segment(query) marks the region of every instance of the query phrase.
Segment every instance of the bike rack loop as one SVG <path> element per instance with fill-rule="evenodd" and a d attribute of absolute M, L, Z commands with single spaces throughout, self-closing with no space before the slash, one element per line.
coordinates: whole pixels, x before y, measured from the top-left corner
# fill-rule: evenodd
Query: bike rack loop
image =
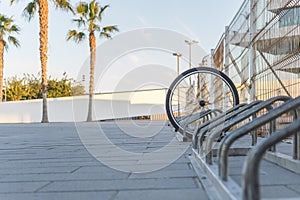
<path fill-rule="evenodd" d="M 233 110 L 232 112 L 227 115 L 223 116 L 224 117 L 217 119 L 219 120 L 214 120 L 212 123 L 200 130 L 199 136 L 198 136 L 199 138 L 197 142 L 199 141 L 199 154 L 202 153 L 203 153 L 203 143 L 205 134 L 212 129 L 224 124 L 225 122 L 229 121 L 233 118 L 246 111 L 257 104 L 261 102 L 262 101 L 256 101 L 249 104 L 242 107 L 243 108 Z M 223 131 L 229 130 L 224 128 Z"/>
<path fill-rule="evenodd" d="M 293 122 L 289 125 L 282 129 L 274 133 L 266 140 L 256 145 L 253 149 L 249 151 L 248 155 L 244 163 L 243 170 L 243 178 L 242 182 L 243 198 L 245 200 L 260 200 L 259 177 L 259 164 L 262 159 L 264 154 L 270 146 L 275 145 L 285 138 L 294 135 L 300 135 L 300 118 L 299 118 Z M 298 98 L 298 107 L 300 104 Z M 290 106 L 288 109 L 292 109 Z M 299 151 L 298 154 L 299 156 Z"/>
<path fill-rule="evenodd" d="M 256 105 L 260 103 L 262 101 L 255 101 L 251 103 L 242 107 L 241 109 L 237 109 L 222 118 L 218 119 L 219 120 L 214 120 L 210 125 L 209 123 L 209 127 L 205 127 L 205 129 L 202 129 L 199 134 L 200 136 L 198 140 L 199 141 L 199 145 L 201 148 L 201 152 L 202 150 L 202 146 L 205 134 L 212 129 L 218 127 L 219 125 L 223 125 L 226 122 L 231 120 L 235 117 L 246 111 Z M 229 129 L 224 128 L 223 131 L 225 131 Z"/>
<path fill-rule="evenodd" d="M 183 129 L 183 136 L 187 136 L 187 134 L 186 130 L 189 124 L 193 123 L 194 122 L 203 118 L 207 118 L 207 120 L 209 115 L 210 117 L 213 113 L 216 117 L 217 115 L 217 113 L 221 113 L 222 111 L 218 109 L 213 109 L 211 110 L 203 111 L 199 113 L 193 114 L 188 118 L 186 122 L 184 122 Z"/>
<path fill-rule="evenodd" d="M 223 118 L 227 115 L 241 108 L 242 107 L 247 106 L 247 104 L 240 104 L 236 106 L 219 115 L 212 119 L 200 125 L 195 129 L 192 140 L 194 150 L 195 149 L 197 148 L 198 138 L 199 131 L 203 129 L 205 127 L 209 125 L 214 122 Z"/>
<path fill-rule="evenodd" d="M 225 116 L 226 115 L 224 115 L 219 118 L 224 117 L 226 118 L 224 119 L 218 119 L 214 120 L 212 124 L 209 124 L 210 126 L 200 130 L 200 132 L 197 136 L 196 146 L 198 141 L 199 141 L 199 150 L 201 146 L 201 150 L 202 152 L 202 147 L 204 136 L 209 130 L 223 124 L 225 122 L 232 119 L 234 117 L 246 111 L 254 106 L 258 104 L 263 101 L 255 101 L 249 104 L 244 105 L 242 108 L 238 109 L 232 110 L 232 113 Z M 236 106 L 235 108 L 237 108 Z M 199 140 L 198 138 L 199 136 Z"/>
<path fill-rule="evenodd" d="M 211 164 L 212 164 L 213 156 L 211 149 L 212 149 L 212 145 L 214 140 L 218 135 L 221 132 L 230 128 L 240 122 L 252 116 L 261 110 L 267 108 L 265 109 L 271 110 L 272 108 L 271 106 L 274 102 L 279 101 L 287 101 L 291 99 L 290 97 L 284 96 L 280 96 L 272 98 L 260 103 L 249 110 L 248 110 L 242 114 L 244 115 L 239 115 L 234 118 L 227 123 L 227 121 L 224 125 L 224 127 L 220 128 L 219 128 L 215 131 L 212 132 L 208 137 L 206 148 L 206 163 Z M 270 127 L 274 127 L 274 125 L 272 125 L 276 122 L 270 121 Z"/>
<path fill-rule="evenodd" d="M 221 178 L 225 181 L 227 180 L 228 174 L 228 159 L 229 149 L 233 142 L 243 136 L 263 125 L 271 121 L 275 120 L 275 119 L 283 114 L 292 110 L 296 107 L 300 106 L 300 97 L 297 97 L 299 98 L 289 100 L 289 101 L 282 105 L 270 111 L 266 114 L 262 116 L 235 130 L 230 134 L 226 136 L 220 145 L 219 150 L 219 170 Z M 294 153 L 298 155 L 298 151 Z"/>

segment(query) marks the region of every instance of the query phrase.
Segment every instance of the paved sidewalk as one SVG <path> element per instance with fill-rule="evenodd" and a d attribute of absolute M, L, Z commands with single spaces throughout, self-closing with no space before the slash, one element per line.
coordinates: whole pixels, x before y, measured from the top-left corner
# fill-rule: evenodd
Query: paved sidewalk
<path fill-rule="evenodd" d="M 285 169 L 275 164 L 265 160 L 263 160 L 260 165 L 260 186 L 261 194 L 262 198 L 279 199 L 287 199 L 291 198 L 296 199 L 300 199 L 300 175 Z M 229 175 L 238 185 L 242 187 L 242 170 L 244 163 L 245 157 L 241 156 L 235 157 L 230 157 L 229 162 Z"/>
<path fill-rule="evenodd" d="M 134 121 L 137 125 L 146 129 L 161 128 L 160 134 L 151 137 L 139 138 L 126 134 L 113 122 L 100 122 L 101 128 L 116 148 L 121 148 L 128 152 L 145 155 L 144 160 L 140 160 L 135 157 L 128 159 L 121 155 L 110 154 L 114 149 L 108 150 L 106 146 L 102 145 L 102 149 L 108 155 L 103 161 L 108 161 L 118 168 L 130 169 L 128 165 L 132 167 L 133 171 L 119 171 L 106 166 L 91 155 L 82 144 L 77 131 L 95 134 L 99 132 L 98 123 L 79 123 L 77 129 L 74 123 L 27 124 L 0 124 L 0 200 L 7 200 L 50 200 L 57 199 L 61 200 L 68 199 L 72 200 L 93 199 L 128 199 L 132 200 L 137 199 L 209 199 L 197 175 L 192 168 L 188 156 L 190 149 L 186 151 L 173 163 L 169 164 L 165 154 L 154 162 L 150 157 L 147 164 L 147 155 L 160 149 L 168 144 L 174 136 L 170 128 L 157 122 L 148 127 L 147 121 Z M 130 121 L 120 122 L 122 129 L 133 130 Z M 133 173 L 145 165 L 149 166 L 149 173 Z M 169 165 L 159 170 L 156 169 L 165 165 Z"/>
<path fill-rule="evenodd" d="M 282 142 L 276 145 L 277 152 L 275 153 L 267 152 L 264 158 L 257 167 L 259 168 L 259 182 L 260 194 L 262 199 L 279 199 L 283 200 L 292 199 L 290 200 L 300 199 L 300 174 L 293 170 L 299 169 L 300 162 L 296 160 L 290 159 L 293 145 Z M 251 136 L 247 135 L 237 140 L 237 141 L 231 146 L 237 150 L 230 152 L 236 155 L 232 156 L 229 156 L 228 164 L 228 172 L 229 176 L 227 181 L 223 181 L 219 176 L 218 159 L 215 155 L 213 165 L 206 164 L 205 160 L 205 156 L 201 157 L 194 154 L 195 162 L 193 162 L 194 166 L 198 167 L 205 171 L 208 178 L 222 195 L 223 199 L 227 198 L 242 199 L 243 193 L 242 186 L 244 163 L 246 156 L 248 152 L 247 147 L 250 147 L 251 143 Z M 259 138 L 258 143 L 265 139 Z M 220 144 L 216 143 L 215 148 Z M 290 170 L 286 168 L 289 165 Z M 286 153 L 285 157 L 282 153 Z M 240 149 L 245 147 L 245 150 Z M 273 159 L 273 162 L 269 161 Z"/>

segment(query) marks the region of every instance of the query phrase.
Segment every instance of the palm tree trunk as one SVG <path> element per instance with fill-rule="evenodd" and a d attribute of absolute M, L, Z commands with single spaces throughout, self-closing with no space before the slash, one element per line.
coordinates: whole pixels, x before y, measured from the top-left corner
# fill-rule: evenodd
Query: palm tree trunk
<path fill-rule="evenodd" d="M 93 116 L 92 111 L 93 105 L 94 87 L 94 74 L 96 59 L 96 40 L 95 36 L 93 32 L 92 31 L 89 35 L 90 54 L 90 77 L 89 94 L 89 98 L 88 111 L 87 122 L 91 122 L 93 120 L 92 117 Z"/>
<path fill-rule="evenodd" d="M 3 66 L 4 61 L 3 63 L 4 49 L 4 43 L 3 39 L 0 39 L 0 99 L 1 97 L 0 102 L 1 102 L 3 98 L 2 90 L 3 86 L 3 70 L 4 64 Z"/>
<path fill-rule="evenodd" d="M 48 123 L 47 102 L 47 62 L 48 56 L 47 58 L 48 46 L 48 0 L 40 0 L 38 1 L 39 7 L 39 13 L 40 33 L 40 49 L 39 47 L 40 53 L 41 66 L 42 74 L 42 92 L 43 104 L 42 123 Z"/>

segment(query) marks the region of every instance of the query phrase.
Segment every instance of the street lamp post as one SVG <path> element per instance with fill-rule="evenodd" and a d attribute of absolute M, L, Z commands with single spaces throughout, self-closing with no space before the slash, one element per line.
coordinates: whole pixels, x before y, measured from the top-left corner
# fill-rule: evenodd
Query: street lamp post
<path fill-rule="evenodd" d="M 185 42 L 188 46 L 189 44 L 189 67 L 191 70 L 192 66 L 192 46 L 193 44 L 197 44 L 199 42 L 197 40 L 193 40 L 189 41 L 190 40 L 185 40 Z"/>
<path fill-rule="evenodd" d="M 180 53 L 172 53 L 174 54 L 172 55 L 177 57 L 177 73 L 179 76 L 180 72 L 180 57 L 183 55 Z M 178 94 L 178 98 L 177 102 L 178 106 L 177 104 L 178 117 L 180 117 L 180 86 L 178 86 L 178 92 L 177 90 Z"/>

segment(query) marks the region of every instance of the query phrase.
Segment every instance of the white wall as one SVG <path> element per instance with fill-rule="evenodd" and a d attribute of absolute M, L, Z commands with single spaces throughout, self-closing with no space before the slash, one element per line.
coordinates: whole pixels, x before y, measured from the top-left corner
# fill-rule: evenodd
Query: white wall
<path fill-rule="evenodd" d="M 98 120 L 120 118 L 146 115 L 161 114 L 165 113 L 163 102 L 144 103 L 140 104 L 136 102 L 134 104 L 127 100 L 111 100 L 103 98 L 99 95 L 94 97 L 94 114 L 93 119 Z M 88 96 L 81 96 L 77 97 L 69 97 L 48 99 L 48 116 L 50 122 L 62 122 L 85 121 L 87 117 L 88 100 Z M 42 100 L 30 100 L 26 101 L 6 102 L 0 103 L 0 123 L 25 123 L 40 122 L 42 117 Z"/>

